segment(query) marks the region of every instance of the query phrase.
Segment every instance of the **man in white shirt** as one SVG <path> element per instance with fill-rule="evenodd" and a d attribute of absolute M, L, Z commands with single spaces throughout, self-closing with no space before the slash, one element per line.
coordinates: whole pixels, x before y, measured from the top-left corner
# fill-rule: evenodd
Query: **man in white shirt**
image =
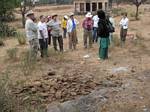
<path fill-rule="evenodd" d="M 41 56 L 43 59 L 44 56 L 48 56 L 48 32 L 47 25 L 45 21 L 46 17 L 42 15 L 40 16 L 40 20 L 38 24 L 38 36 L 40 47 Z"/>
<path fill-rule="evenodd" d="M 31 53 L 30 53 L 32 58 L 36 58 L 38 51 L 39 47 L 38 36 L 38 29 L 37 25 L 34 21 L 35 19 L 34 12 L 31 10 L 27 12 L 26 15 L 27 19 L 25 24 L 26 36 L 28 40 L 30 45 Z"/>
<path fill-rule="evenodd" d="M 70 15 L 70 18 L 67 23 L 67 30 L 69 37 L 69 49 L 73 50 L 72 49 L 72 46 L 75 51 L 76 47 L 77 42 L 78 44 L 77 34 L 76 30 L 77 26 L 79 23 L 74 17 L 74 13 L 70 13 L 69 17 Z"/>
<path fill-rule="evenodd" d="M 123 17 L 120 22 L 121 29 L 120 34 L 121 41 L 121 45 L 122 47 L 125 43 L 127 34 L 128 28 L 129 19 L 127 17 L 127 13 L 124 13 Z"/>
<path fill-rule="evenodd" d="M 98 39 L 97 32 L 98 24 L 99 20 L 98 15 L 95 15 L 93 18 L 94 23 L 93 28 L 93 44 L 95 41 L 96 43 Z"/>

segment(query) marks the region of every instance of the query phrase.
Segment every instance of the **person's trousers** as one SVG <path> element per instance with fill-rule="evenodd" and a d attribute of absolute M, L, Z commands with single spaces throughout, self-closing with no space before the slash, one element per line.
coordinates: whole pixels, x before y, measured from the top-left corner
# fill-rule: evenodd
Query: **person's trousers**
<path fill-rule="evenodd" d="M 39 42 L 37 38 L 36 38 L 34 39 L 33 39 L 29 41 L 30 47 L 30 56 L 34 58 L 36 58 L 38 53 L 39 47 Z"/>
<path fill-rule="evenodd" d="M 51 33 L 52 32 L 48 32 L 48 44 L 51 45 L 51 43 L 52 39 L 50 38 L 52 38 Z"/>
<path fill-rule="evenodd" d="M 92 30 L 88 31 L 89 30 L 84 29 L 84 34 L 83 38 L 84 42 L 84 46 L 86 49 L 88 45 L 87 44 L 88 39 L 89 41 L 89 46 L 91 49 L 92 45 Z"/>
<path fill-rule="evenodd" d="M 110 42 L 109 37 L 101 37 L 99 41 L 99 58 L 104 59 L 102 60 L 108 59 L 108 50 Z"/>
<path fill-rule="evenodd" d="M 93 29 L 93 43 L 98 41 L 97 30 L 97 28 L 95 26 Z"/>
<path fill-rule="evenodd" d="M 67 33 L 67 29 L 65 28 L 63 28 L 63 38 L 66 38 Z"/>
<path fill-rule="evenodd" d="M 99 50 L 99 57 L 102 59 L 108 59 L 108 48 L 104 48 L 100 47 Z"/>
<path fill-rule="evenodd" d="M 52 36 L 53 38 L 53 42 L 54 50 L 57 51 L 58 51 L 57 46 L 57 40 L 58 42 L 60 51 L 63 52 L 63 40 L 62 36 Z"/>
<path fill-rule="evenodd" d="M 48 37 L 47 39 L 43 40 L 45 39 L 39 39 L 40 48 L 41 56 L 41 57 L 48 56 Z"/>
<path fill-rule="evenodd" d="M 73 49 L 71 48 L 76 49 L 76 46 L 78 42 L 76 31 L 76 29 L 74 30 L 73 31 L 68 33 L 69 37 L 69 49 Z"/>
<path fill-rule="evenodd" d="M 126 29 L 121 28 L 120 33 L 121 47 L 124 43 L 125 44 L 127 33 L 128 30 Z"/>

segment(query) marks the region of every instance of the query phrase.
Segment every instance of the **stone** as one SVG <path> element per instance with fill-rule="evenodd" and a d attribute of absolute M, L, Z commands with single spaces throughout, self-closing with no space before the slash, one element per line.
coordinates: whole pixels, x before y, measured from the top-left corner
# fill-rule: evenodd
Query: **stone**
<path fill-rule="evenodd" d="M 54 106 L 50 106 L 47 108 L 47 112 L 61 112 L 58 106 L 56 105 Z"/>
<path fill-rule="evenodd" d="M 72 96 L 76 96 L 78 94 L 76 92 L 72 92 L 70 93 Z"/>
<path fill-rule="evenodd" d="M 79 112 L 76 106 L 74 101 L 68 101 L 66 102 L 61 104 L 60 107 L 61 112 Z"/>
<path fill-rule="evenodd" d="M 36 91 L 36 88 L 33 88 L 31 89 L 32 93 L 36 93 L 37 89 Z"/>
<path fill-rule="evenodd" d="M 42 85 L 43 84 L 39 81 L 35 81 L 33 84 L 33 86 L 41 87 Z"/>
<path fill-rule="evenodd" d="M 61 91 L 57 91 L 55 95 L 56 98 L 59 99 L 61 98 L 62 94 L 62 92 Z"/>
<path fill-rule="evenodd" d="M 46 98 L 50 95 L 47 93 L 40 93 L 40 97 L 41 96 L 45 98 Z"/>

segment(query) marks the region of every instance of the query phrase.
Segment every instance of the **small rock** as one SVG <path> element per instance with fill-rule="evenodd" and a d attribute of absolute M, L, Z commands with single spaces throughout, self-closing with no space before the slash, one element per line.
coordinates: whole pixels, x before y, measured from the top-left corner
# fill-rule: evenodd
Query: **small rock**
<path fill-rule="evenodd" d="M 75 107 L 75 102 L 71 101 L 67 101 L 69 102 L 66 102 L 60 105 L 60 110 L 63 112 L 79 112 L 76 106 Z"/>
<path fill-rule="evenodd" d="M 70 93 L 72 96 L 76 96 L 78 94 L 76 92 L 72 92 Z"/>
<path fill-rule="evenodd" d="M 48 76 L 52 76 L 56 75 L 56 72 L 54 71 L 49 71 L 48 74 Z"/>
<path fill-rule="evenodd" d="M 56 98 L 59 99 L 61 98 L 62 94 L 62 92 L 61 91 L 57 91 L 55 95 Z"/>
<path fill-rule="evenodd" d="M 39 81 L 35 81 L 33 84 L 33 86 L 41 87 L 42 85 L 43 84 Z"/>
<path fill-rule="evenodd" d="M 25 101 L 29 99 L 31 97 L 27 96 L 24 98 L 23 97 L 23 101 Z"/>
<path fill-rule="evenodd" d="M 36 88 L 33 88 L 31 89 L 32 93 L 36 93 L 37 89 L 36 91 Z"/>
<path fill-rule="evenodd" d="M 44 98 L 49 96 L 49 94 L 47 93 L 40 93 L 40 96 L 44 97 Z"/>
<path fill-rule="evenodd" d="M 50 106 L 47 108 L 47 112 L 61 112 L 58 106 L 54 105 L 56 106 Z"/>

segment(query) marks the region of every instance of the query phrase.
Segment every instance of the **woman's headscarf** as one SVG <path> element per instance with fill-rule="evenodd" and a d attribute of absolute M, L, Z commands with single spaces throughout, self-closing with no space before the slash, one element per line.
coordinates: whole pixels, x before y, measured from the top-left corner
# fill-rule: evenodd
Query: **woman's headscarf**
<path fill-rule="evenodd" d="M 97 13 L 98 17 L 101 19 L 105 20 L 106 19 L 106 15 L 104 11 L 102 10 L 98 10 Z"/>

